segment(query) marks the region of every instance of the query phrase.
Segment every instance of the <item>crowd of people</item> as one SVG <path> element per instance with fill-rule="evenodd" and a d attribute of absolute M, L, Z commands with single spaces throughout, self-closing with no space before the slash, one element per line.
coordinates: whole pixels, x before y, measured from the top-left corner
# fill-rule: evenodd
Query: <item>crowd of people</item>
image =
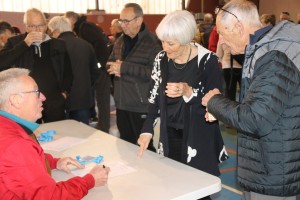
<path fill-rule="evenodd" d="M 202 22 L 197 23 L 193 14 L 185 10 L 171 12 L 164 17 L 157 27 L 155 33 L 151 32 L 143 20 L 144 15 L 142 7 L 135 3 L 125 4 L 118 19 L 112 19 L 109 38 L 96 23 L 88 21 L 86 16 L 70 11 L 46 20 L 45 13 L 35 8 L 28 9 L 24 15 L 25 33 L 20 33 L 19 29 L 4 21 L 0 21 L 0 150 L 0 197 L 4 199 L 79 199 L 86 195 L 89 189 L 106 184 L 110 168 L 100 165 L 95 166 L 87 175 L 56 183 L 51 177 L 51 169 L 58 169 L 69 172 L 69 164 L 80 168 L 84 167 L 72 158 L 55 158 L 43 151 L 34 133 L 39 124 L 67 119 L 72 119 L 88 124 L 93 117 L 97 120 L 96 128 L 108 133 L 110 126 L 110 95 L 113 95 L 116 108 L 116 120 L 121 139 L 140 146 L 138 155 L 141 159 L 147 149 L 216 176 L 220 176 L 219 164 L 228 158 L 219 125 L 220 120 L 228 127 L 237 129 L 238 143 L 238 171 L 237 178 L 243 189 L 243 199 L 248 200 L 288 199 L 294 200 L 300 192 L 300 155 L 298 151 L 300 146 L 300 37 L 300 13 L 295 24 L 291 19 L 289 12 L 281 12 L 278 23 L 274 14 L 264 14 L 260 16 L 254 3 L 246 0 L 232 0 L 221 7 L 217 7 L 214 14 L 206 13 Z M 160 119 L 158 148 L 153 145 L 154 128 Z M 11 155 L 23 158 L 11 160 Z M 209 196 L 202 198 L 207 200 Z"/>

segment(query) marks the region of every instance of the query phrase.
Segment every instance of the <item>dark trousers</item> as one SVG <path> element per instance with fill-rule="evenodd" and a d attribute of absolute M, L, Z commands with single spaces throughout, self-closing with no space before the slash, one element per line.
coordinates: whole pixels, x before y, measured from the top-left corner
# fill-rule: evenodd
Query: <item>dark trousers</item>
<path fill-rule="evenodd" d="M 139 113 L 121 110 L 120 109 L 116 109 L 116 116 L 117 126 L 120 133 L 120 138 L 131 143 L 136 144 L 138 139 L 141 132 L 142 127 L 147 115 L 146 113 Z M 155 152 L 156 151 L 153 145 L 153 140 L 152 138 L 149 144 L 148 149 Z"/>
<path fill-rule="evenodd" d="M 225 93 L 228 98 L 234 101 L 236 101 L 236 92 L 237 84 L 238 82 L 240 86 L 241 84 L 242 69 L 238 68 L 228 68 L 224 69 L 223 70 L 224 79 L 226 84 L 226 89 Z"/>
<path fill-rule="evenodd" d="M 110 124 L 110 77 L 107 72 L 101 71 L 97 80 L 95 83 L 95 94 L 98 110 L 98 123 L 97 128 L 100 130 L 108 133 L 109 132 Z"/>
<path fill-rule="evenodd" d="M 182 153 L 183 149 L 182 151 L 183 130 L 181 129 L 176 129 L 172 127 L 167 127 L 168 135 L 169 150 L 169 154 L 168 157 L 179 162 L 183 163 Z M 201 198 L 201 200 L 211 200 L 211 199 L 208 195 L 207 197 Z"/>
<path fill-rule="evenodd" d="M 87 109 L 83 109 L 73 110 L 68 112 L 68 117 L 69 119 L 73 119 L 86 124 L 88 125 L 89 123 L 90 114 L 90 110 L 89 108 Z"/>
<path fill-rule="evenodd" d="M 167 128 L 168 134 L 169 152 L 169 153 L 168 157 L 179 162 L 182 162 L 182 148 L 183 130 L 181 129 L 177 129 L 170 127 Z"/>

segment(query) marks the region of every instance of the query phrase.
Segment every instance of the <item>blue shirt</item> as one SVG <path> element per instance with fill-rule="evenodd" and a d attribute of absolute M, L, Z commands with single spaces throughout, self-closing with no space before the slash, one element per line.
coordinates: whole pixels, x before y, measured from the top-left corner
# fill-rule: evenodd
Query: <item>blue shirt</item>
<path fill-rule="evenodd" d="M 10 119 L 30 129 L 32 132 L 36 130 L 39 126 L 39 124 L 36 124 L 38 123 L 28 121 L 17 116 L 4 111 L 1 111 L 0 109 L 0 115 Z"/>
<path fill-rule="evenodd" d="M 256 43 L 261 39 L 263 35 L 273 28 L 273 26 L 271 25 L 269 25 L 265 27 L 256 31 L 253 36 L 251 33 L 250 38 L 250 45 L 252 45 Z"/>

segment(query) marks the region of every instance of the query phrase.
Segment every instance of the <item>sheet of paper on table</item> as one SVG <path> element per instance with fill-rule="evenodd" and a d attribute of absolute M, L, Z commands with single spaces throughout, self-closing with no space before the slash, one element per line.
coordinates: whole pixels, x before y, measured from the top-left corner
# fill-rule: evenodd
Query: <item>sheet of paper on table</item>
<path fill-rule="evenodd" d="M 112 163 L 109 163 L 104 165 L 110 168 L 109 177 L 110 178 L 111 178 L 123 175 L 134 172 L 137 170 L 127 165 L 122 162 L 116 162 Z M 88 173 L 96 164 L 94 163 L 90 163 L 86 164 L 84 169 L 75 169 L 70 172 L 76 176 L 81 176 L 81 177 Z"/>
<path fill-rule="evenodd" d="M 46 150 L 59 151 L 63 151 L 73 146 L 77 145 L 86 141 L 86 139 L 78 138 L 74 137 L 70 137 L 66 136 L 68 137 L 63 137 L 52 141 L 50 142 L 44 143 L 40 143 L 43 149 Z"/>

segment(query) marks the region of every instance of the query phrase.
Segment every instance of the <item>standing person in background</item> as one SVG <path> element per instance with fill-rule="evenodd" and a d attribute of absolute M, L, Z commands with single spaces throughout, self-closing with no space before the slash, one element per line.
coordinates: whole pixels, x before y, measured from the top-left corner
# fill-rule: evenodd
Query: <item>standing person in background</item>
<path fill-rule="evenodd" d="M 237 85 L 238 83 L 240 88 L 241 84 L 242 68 L 244 58 L 244 54 L 236 55 L 232 55 L 229 48 L 224 42 L 222 38 L 220 38 L 218 44 L 218 46 L 216 54 L 220 59 L 222 64 L 222 69 L 225 82 L 226 86 L 225 93 L 228 98 L 234 101 L 236 101 L 236 93 Z"/>
<path fill-rule="evenodd" d="M 115 76 L 114 81 L 114 96 L 116 107 L 117 126 L 119 130 L 121 139 L 123 139 L 136 145 L 142 126 L 146 118 L 148 110 L 149 103 L 147 99 L 148 95 L 151 72 L 155 56 L 161 49 L 161 44 L 155 35 L 151 33 L 143 22 L 143 10 L 138 4 L 130 3 L 125 5 L 121 12 L 119 22 L 123 30 L 124 34 L 119 37 L 115 42 L 108 64 L 108 73 Z M 154 148 L 151 139 L 150 149 L 154 150 Z"/>
<path fill-rule="evenodd" d="M 284 12 L 286 11 L 280 13 L 279 21 L 287 20 L 290 21 L 290 13 L 288 12 Z"/>
<path fill-rule="evenodd" d="M 219 68 L 218 59 L 212 52 L 195 43 L 191 43 L 195 35 L 196 29 L 196 23 L 192 14 L 187 11 L 176 11 L 169 14 L 161 21 L 156 30 L 157 35 L 162 42 L 164 51 L 162 51 L 156 56 L 151 77 L 152 77 L 149 101 L 150 103 L 148 115 L 139 138 L 138 143 L 140 146 L 139 156 L 141 156 L 148 146 L 153 135 L 153 128 L 160 117 L 160 143 L 158 152 L 163 155 L 175 160 L 217 176 L 221 175 L 217 164 L 227 157 L 222 137 L 219 128 L 218 122 L 209 123 L 205 121 L 205 108 L 199 104 L 204 94 L 214 87 L 222 89 L 222 74 Z M 203 199 L 211 199 L 207 197 Z"/>
<path fill-rule="evenodd" d="M 20 68 L 25 68 L 30 70 L 30 75 L 37 83 L 41 92 L 47 96 L 47 99 L 44 103 L 44 107 L 42 119 L 39 121 L 50 122 L 66 119 L 66 104 L 73 80 L 71 64 L 66 47 L 64 42 L 60 40 L 52 38 L 46 34 L 47 26 L 46 20 L 43 14 L 39 9 L 31 8 L 24 13 L 24 23 L 26 27 L 26 33 L 9 38 L 8 41 L 0 53 L 0 66 L 1 70 L 16 66 Z"/>
<path fill-rule="evenodd" d="M 52 155 L 45 153 L 39 144 L 33 132 L 37 129 L 39 125 L 35 123 L 42 115 L 42 105 L 46 98 L 39 90 L 38 86 L 32 78 L 28 76 L 29 70 L 24 69 L 13 68 L 0 72 L 0 91 L 1 95 L 0 100 L 0 196 L 2 200 L 17 199 L 41 199 L 45 200 L 56 199 L 81 199 L 87 194 L 89 189 L 98 186 L 102 186 L 107 183 L 109 168 L 105 168 L 101 165 L 94 167 L 89 173 L 82 177 L 74 177 L 65 181 L 56 182 L 51 176 L 51 169 L 57 169 L 70 173 L 69 165 L 73 165 L 78 168 L 85 168 L 76 161 L 70 157 L 60 158 L 53 158 Z"/>
<path fill-rule="evenodd" d="M 93 85 L 96 80 L 98 71 L 97 66 L 97 61 L 95 53 L 93 47 L 86 41 L 80 38 L 76 37 L 72 31 L 70 21 L 66 18 L 62 16 L 55 16 L 49 21 L 48 26 L 49 31 L 51 32 L 51 36 L 65 41 L 69 56 L 71 61 L 73 74 L 74 78 L 70 94 L 70 106 L 68 110 L 68 118 L 76 120 L 84 123 L 89 125 L 90 112 L 90 108 L 94 105 L 93 90 Z"/>
<path fill-rule="evenodd" d="M 214 26 L 211 33 L 209 37 L 209 41 L 208 50 L 212 51 L 212 52 L 216 53 L 218 41 L 219 39 L 219 35 L 217 31 L 217 27 L 215 26 Z"/>
<path fill-rule="evenodd" d="M 0 21 L 0 50 L 4 47 L 7 42 L 8 38 L 9 38 L 13 36 L 14 36 L 14 30 L 10 24 L 8 22 L 4 21 Z"/>
<path fill-rule="evenodd" d="M 118 19 L 114 19 L 111 21 L 110 32 L 110 40 L 108 45 L 109 51 L 111 54 L 113 47 L 113 46 L 117 38 L 118 38 L 122 35 L 123 31 L 121 26 L 119 22 L 118 23 Z"/>
<path fill-rule="evenodd" d="M 300 24 L 300 13 L 298 13 L 297 16 L 297 23 Z"/>
<path fill-rule="evenodd" d="M 119 22 L 118 23 L 118 19 L 113 19 L 111 23 L 110 29 L 111 37 L 109 42 L 108 47 L 110 53 L 112 52 L 115 41 L 123 34 L 123 31 L 121 26 Z M 113 96 L 114 88 L 113 83 L 114 75 L 111 75 L 111 93 Z"/>
<path fill-rule="evenodd" d="M 95 95 L 97 103 L 98 111 L 98 122 L 97 127 L 98 129 L 108 133 L 110 126 L 110 86 L 111 84 L 110 77 L 106 70 L 106 63 L 110 53 L 107 46 L 108 40 L 106 36 L 100 28 L 95 24 L 91 22 L 88 22 L 86 16 L 82 15 L 81 17 L 79 14 L 70 11 L 65 13 L 65 17 L 67 17 L 70 21 L 74 32 L 80 37 L 90 43 L 93 47 L 98 61 L 99 75 L 96 82 L 94 87 Z M 91 110 L 95 113 L 95 106 L 93 106 Z"/>
<path fill-rule="evenodd" d="M 209 38 L 213 28 L 215 26 L 214 23 L 214 19 L 212 14 L 210 13 L 205 13 L 203 18 L 203 22 L 201 24 L 200 22 L 199 31 L 201 35 L 201 44 L 204 48 L 208 48 L 209 42 Z"/>
<path fill-rule="evenodd" d="M 244 188 L 243 199 L 250 200 L 296 200 L 295 196 L 300 193 L 300 156 L 299 152 L 300 146 L 300 33 L 300 26 L 288 21 L 282 21 L 274 27 L 270 26 L 263 27 L 260 21 L 257 9 L 252 1 L 242 0 L 232 0 L 217 11 L 217 18 L 216 23 L 220 37 L 223 38 L 225 44 L 229 46 L 232 54 L 238 54 L 245 53 L 245 57 L 242 75 L 242 83 L 240 95 L 240 102 L 230 100 L 220 93 L 219 89 L 210 90 L 202 99 L 202 105 L 207 107 L 208 112 L 223 122 L 237 128 L 238 132 L 237 154 L 238 162 L 237 178 L 240 185 Z"/>
<path fill-rule="evenodd" d="M 263 26 L 267 26 L 271 24 L 273 26 L 277 25 L 276 24 L 276 16 L 273 14 L 263 14 L 262 16 L 261 14 L 260 20 L 263 25 Z"/>

